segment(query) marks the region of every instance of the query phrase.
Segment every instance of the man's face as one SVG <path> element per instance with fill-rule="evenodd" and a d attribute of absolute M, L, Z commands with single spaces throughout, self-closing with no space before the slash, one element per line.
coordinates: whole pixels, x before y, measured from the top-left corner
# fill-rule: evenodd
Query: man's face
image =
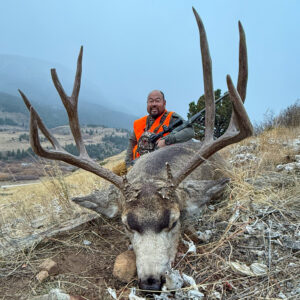
<path fill-rule="evenodd" d="M 148 95 L 147 102 L 147 111 L 153 118 L 157 118 L 159 116 L 164 112 L 165 108 L 166 102 L 163 98 L 163 96 L 160 91 L 154 90 Z"/>

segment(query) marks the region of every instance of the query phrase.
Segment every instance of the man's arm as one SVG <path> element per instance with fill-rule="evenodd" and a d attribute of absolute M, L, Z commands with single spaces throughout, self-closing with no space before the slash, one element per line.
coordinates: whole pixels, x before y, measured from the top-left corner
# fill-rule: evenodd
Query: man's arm
<path fill-rule="evenodd" d="M 133 149 L 137 143 L 136 137 L 134 132 L 133 132 L 130 137 L 129 140 L 129 144 L 127 150 L 125 161 L 126 162 L 126 166 L 128 166 L 132 165 L 133 159 Z"/>
<path fill-rule="evenodd" d="M 189 126 L 178 132 L 172 132 L 168 135 L 162 138 L 163 139 L 165 140 L 166 145 L 170 145 L 172 144 L 185 142 L 189 140 L 195 136 L 194 130 L 192 126 L 190 124 Z M 173 113 L 172 117 L 171 117 L 169 126 L 170 126 L 175 123 L 178 119 L 183 119 L 181 116 L 176 113 Z"/>

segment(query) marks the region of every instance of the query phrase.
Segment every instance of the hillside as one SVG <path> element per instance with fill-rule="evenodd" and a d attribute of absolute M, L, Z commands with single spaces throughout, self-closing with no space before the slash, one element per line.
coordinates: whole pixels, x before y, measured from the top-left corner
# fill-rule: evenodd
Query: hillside
<path fill-rule="evenodd" d="M 120 112 L 111 110 L 100 105 L 87 102 L 85 103 L 79 102 L 79 116 L 81 124 L 86 124 L 103 125 L 107 127 L 131 129 L 133 122 L 136 118 L 135 116 Z M 18 125 L 28 129 L 29 119 L 29 114 L 20 96 L 14 96 L 6 93 L 0 92 L 0 125 Z M 67 124 L 67 115 L 61 102 L 59 106 L 39 103 L 31 101 L 34 106 L 44 121 L 47 127 L 51 128 Z"/>
<path fill-rule="evenodd" d="M 12 181 L 36 180 L 41 177 L 45 176 L 45 170 L 48 163 L 44 162 L 44 168 L 36 168 L 35 162 L 40 160 L 34 154 L 31 149 L 29 141 L 29 131 L 19 126 L 6 126 L 0 126 L 0 182 L 4 182 L 8 183 Z M 87 150 L 91 158 L 98 160 L 102 160 L 106 158 L 119 153 L 128 148 L 128 140 L 130 132 L 125 129 L 119 129 L 93 125 L 88 125 L 81 128 L 83 138 L 85 142 Z M 75 155 L 78 155 L 74 140 L 69 127 L 65 125 L 50 129 L 61 145 L 69 152 Z M 64 174 L 74 170 L 75 168 L 63 163 L 58 163 Z M 45 138 L 41 137 L 43 147 L 51 147 L 50 143 L 45 140 Z"/>
<path fill-rule="evenodd" d="M 74 72 L 57 63 L 49 62 L 33 58 L 10 55 L 0 55 L 0 110 L 15 112 L 24 112 L 18 91 L 19 88 L 25 93 L 41 114 L 48 126 L 53 127 L 66 124 L 66 116 L 59 97 L 51 80 L 50 69 L 55 67 L 66 92 L 69 93 L 72 89 L 74 77 Z M 120 98 L 112 102 L 112 99 L 104 99 L 99 88 L 88 79 L 88 74 L 85 75 L 83 70 L 81 89 L 79 97 L 79 115 L 82 124 L 94 124 L 117 128 L 125 128 L 130 129 L 136 116 L 124 112 L 124 104 Z"/>
<path fill-rule="evenodd" d="M 177 270 L 191 278 L 182 288 L 177 288 L 175 293 L 162 293 L 161 299 L 187 299 L 190 292 L 195 291 L 193 280 L 197 284 L 199 299 L 296 299 L 299 294 L 299 257 L 300 243 L 299 239 L 300 149 L 300 127 L 272 129 L 225 149 L 222 153 L 229 163 L 227 171 L 231 181 L 227 191 L 223 198 L 212 202 L 199 218 L 182 233 L 175 265 Z M 112 276 L 115 258 L 122 252 L 128 250 L 129 242 L 119 219 L 109 220 L 103 217 L 70 230 L 74 226 L 96 218 L 95 214 L 82 209 L 70 202 L 71 197 L 88 194 L 96 189 L 100 190 L 106 186 L 106 182 L 93 174 L 80 170 L 68 176 L 62 176 L 61 172 L 54 166 L 51 175 L 40 184 L 1 189 L 1 208 L 0 241 L 6 254 L 1 265 L 3 276 L 0 280 L 3 299 L 14 299 L 26 295 L 28 300 L 34 295 L 43 295 L 58 286 L 67 293 L 81 296 L 87 299 L 115 299 L 108 294 L 114 290 L 119 299 L 127 299 L 130 292 L 134 293 L 137 282 L 136 278 L 126 285 Z M 35 279 L 40 262 L 51 256 L 59 265 L 59 273 L 40 283 Z M 124 159 L 124 154 L 102 162 L 105 167 L 111 168 Z M 26 252 L 19 250 L 26 245 L 31 245 Z"/>

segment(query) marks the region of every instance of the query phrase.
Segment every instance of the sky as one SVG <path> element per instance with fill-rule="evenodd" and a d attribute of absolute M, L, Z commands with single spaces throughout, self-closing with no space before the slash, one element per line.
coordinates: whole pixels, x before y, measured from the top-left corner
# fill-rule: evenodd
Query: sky
<path fill-rule="evenodd" d="M 213 66 L 214 89 L 220 88 L 222 92 L 226 92 L 226 75 L 230 74 L 236 83 L 238 72 L 238 19 L 242 22 L 246 35 L 247 42 L 249 71 L 247 95 L 245 106 L 253 123 L 258 123 L 263 120 L 266 111 L 271 110 L 276 114 L 300 98 L 300 28 L 299 24 L 300 12 L 300 0 L 199 0 L 195 1 L 185 0 L 80 0 L 0 0 L 0 54 L 9 54 L 41 59 L 62 65 L 75 72 L 76 61 L 80 46 L 84 45 L 83 68 L 83 78 L 95 84 L 108 104 L 120 103 L 120 109 L 141 116 L 146 115 L 146 99 L 149 92 L 154 89 L 160 89 L 165 93 L 168 110 L 175 111 L 186 118 L 189 103 L 199 98 L 204 93 L 198 30 L 192 11 L 194 5 L 202 19 L 206 29 Z"/>

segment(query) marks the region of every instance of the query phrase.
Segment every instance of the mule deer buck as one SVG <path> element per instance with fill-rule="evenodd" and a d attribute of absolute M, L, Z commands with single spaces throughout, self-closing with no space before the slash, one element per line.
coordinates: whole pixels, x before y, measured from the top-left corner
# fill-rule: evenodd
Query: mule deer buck
<path fill-rule="evenodd" d="M 95 192 L 88 196 L 74 198 L 73 201 L 82 206 L 103 214 L 109 217 L 113 217 L 120 213 L 122 221 L 130 238 L 136 256 L 137 270 L 140 288 L 147 290 L 159 290 L 164 282 L 164 275 L 171 265 L 176 255 L 182 219 L 198 213 L 199 208 L 221 194 L 228 181 L 216 168 L 224 163 L 221 157 L 215 153 L 228 145 L 241 141 L 252 134 L 252 127 L 243 104 L 245 99 L 248 73 L 247 66 L 247 54 L 245 36 L 241 23 L 239 23 L 240 44 L 239 49 L 239 70 L 237 88 L 235 88 L 229 75 L 227 75 L 227 83 L 233 110 L 229 126 L 226 132 L 219 139 L 214 139 L 214 131 L 215 109 L 211 60 L 205 30 L 199 15 L 193 7 L 194 14 L 199 28 L 204 82 L 206 110 L 205 115 L 205 138 L 203 142 L 188 142 L 180 144 L 175 144 L 144 155 L 138 159 L 126 176 L 121 177 L 102 167 L 91 159 L 87 153 L 80 130 L 77 107 L 81 79 L 83 47 L 81 47 L 77 63 L 77 68 L 73 90 L 71 97 L 67 96 L 59 80 L 55 69 L 50 69 L 54 85 L 58 92 L 68 114 L 70 127 L 80 154 L 76 157 L 65 151 L 55 138 L 44 125 L 41 119 L 24 94 L 19 91 L 30 113 L 30 138 L 31 146 L 35 153 L 44 158 L 63 161 L 93 173 L 110 182 L 105 189 Z M 39 129 L 54 147 L 50 150 L 46 149 L 41 146 L 39 138 Z"/>

